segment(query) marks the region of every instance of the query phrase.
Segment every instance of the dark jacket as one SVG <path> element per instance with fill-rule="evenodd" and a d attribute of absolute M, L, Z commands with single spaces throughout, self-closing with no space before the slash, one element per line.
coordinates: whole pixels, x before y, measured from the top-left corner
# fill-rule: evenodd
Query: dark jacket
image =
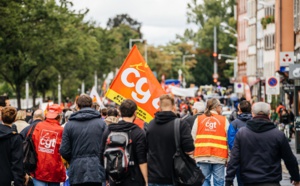
<path fill-rule="evenodd" d="M 196 115 L 189 116 L 183 120 L 190 126 L 190 129 L 192 129 L 195 121 L 198 116 L 203 114 L 203 112 L 199 113 L 194 114 Z"/>
<path fill-rule="evenodd" d="M 101 148 L 103 134 L 106 128 L 106 124 L 104 122 L 100 117 L 100 113 L 92 108 L 84 108 L 79 111 L 71 115 L 67 124 L 65 125 L 63 133 L 62 142 L 60 148 L 60 153 L 64 159 L 70 163 L 69 171 L 68 171 L 71 184 L 77 184 L 89 182 L 95 182 L 99 183 L 105 180 L 105 172 L 103 167 L 100 162 L 100 146 Z"/>
<path fill-rule="evenodd" d="M 250 113 L 243 113 L 239 115 L 236 117 L 238 118 L 231 122 L 231 123 L 229 127 L 227 137 L 228 135 L 228 141 L 229 149 L 231 150 L 233 146 L 235 137 L 236 134 L 241 127 L 245 127 L 248 120 L 252 119 L 252 114 Z"/>
<path fill-rule="evenodd" d="M 287 113 L 283 115 L 280 115 L 280 123 L 287 124 L 289 124 L 291 122 L 290 115 Z"/>
<path fill-rule="evenodd" d="M 173 156 L 176 151 L 175 139 L 174 134 L 174 121 L 177 117 L 173 112 L 169 111 L 165 111 L 161 112 L 157 112 L 154 119 L 149 123 L 147 134 L 148 152 L 148 183 L 165 184 L 173 184 L 172 180 L 173 160 Z M 191 130 L 188 124 L 181 120 L 180 125 L 180 135 L 181 147 L 184 152 L 190 152 L 194 151 L 194 143 L 193 139 L 191 135 Z"/>
<path fill-rule="evenodd" d="M 116 124 L 112 124 L 108 125 L 108 127 L 103 136 L 103 143 L 101 149 L 101 153 L 102 155 L 105 149 L 105 143 L 110 132 L 114 131 L 115 132 L 127 132 L 131 131 L 130 135 L 132 140 L 131 155 L 133 156 L 134 166 L 129 166 L 130 177 L 127 178 L 129 179 L 124 180 L 122 184 L 117 184 L 122 186 L 129 185 L 127 186 L 136 185 L 145 185 L 145 182 L 142 174 L 139 167 L 139 164 L 147 163 L 147 148 L 145 132 L 137 125 L 133 123 L 126 122 L 122 120 L 123 121 L 120 121 Z M 110 184 L 113 185 L 115 184 Z"/>
<path fill-rule="evenodd" d="M 33 125 L 38 123 L 42 121 L 43 120 L 38 119 L 36 120 L 35 120 L 28 126 L 23 129 L 20 133 L 23 139 L 25 139 L 27 135 L 28 132 Z"/>
<path fill-rule="evenodd" d="M 0 185 L 3 186 L 9 186 L 11 185 L 11 181 L 14 181 L 14 185 L 17 186 L 23 186 L 25 179 L 24 181 L 23 162 L 23 158 L 22 137 L 18 134 L 14 132 L 13 134 L 11 127 L 0 124 L 0 179 Z"/>
<path fill-rule="evenodd" d="M 241 177 L 244 184 L 249 183 L 253 184 L 258 183 L 279 183 L 282 178 L 281 159 L 283 159 L 287 168 L 289 171 L 292 180 L 299 181 L 299 171 L 297 159 L 293 154 L 287 139 L 283 133 L 277 129 L 273 123 L 266 117 L 255 117 L 251 120 L 247 121 L 246 127 L 241 128 L 236 135 L 233 148 L 231 152 L 231 157 L 227 167 L 226 183 L 233 181 L 238 166 L 240 165 Z"/>

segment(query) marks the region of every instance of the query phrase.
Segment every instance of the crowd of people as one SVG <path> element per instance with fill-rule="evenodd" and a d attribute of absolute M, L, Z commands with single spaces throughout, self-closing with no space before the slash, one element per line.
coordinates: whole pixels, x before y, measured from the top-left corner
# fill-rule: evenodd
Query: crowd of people
<path fill-rule="evenodd" d="M 296 158 L 291 149 L 288 141 L 292 135 L 287 136 L 276 127 L 281 123 L 289 127 L 294 119 L 291 112 L 287 111 L 283 105 L 272 111 L 269 104 L 262 102 L 252 103 L 242 99 L 238 104 L 236 114 L 231 121 L 222 115 L 222 105 L 219 99 L 213 98 L 204 101 L 203 97 L 192 101 L 188 104 L 175 100 L 173 96 L 167 94 L 160 97 L 159 102 L 159 109 L 155 114 L 154 119 L 147 123 L 137 118 L 137 105 L 133 100 L 125 99 L 119 107 L 101 108 L 87 94 L 81 94 L 76 101 L 76 108 L 72 110 L 63 110 L 60 105 L 54 104 L 49 107 L 46 112 L 40 109 L 35 110 L 31 119 L 26 121 L 26 112 L 22 111 L 10 106 L 1 107 L 0 118 L 0 186 L 21 186 L 25 185 L 46 186 L 86 186 L 100 185 L 123 186 L 168 186 L 175 185 L 173 175 L 173 157 L 176 151 L 174 128 L 174 122 L 176 118 L 180 118 L 180 145 L 182 150 L 194 160 L 205 176 L 204 186 L 210 186 L 212 181 L 215 186 L 233 185 L 233 181 L 236 177 L 239 186 L 279 186 L 282 178 L 281 160 L 283 160 L 290 174 L 292 184 L 299 186 L 300 182 L 298 163 Z M 24 167 L 23 141 L 27 138 L 31 132 L 37 160 L 35 171 L 28 171 Z"/>

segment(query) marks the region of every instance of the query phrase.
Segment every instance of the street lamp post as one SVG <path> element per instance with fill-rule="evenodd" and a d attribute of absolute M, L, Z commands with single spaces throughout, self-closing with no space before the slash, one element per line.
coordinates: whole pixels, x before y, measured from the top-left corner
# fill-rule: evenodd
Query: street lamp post
<path fill-rule="evenodd" d="M 185 62 L 186 58 L 194 58 L 195 56 L 195 54 L 190 54 L 192 55 L 183 55 L 182 60 L 182 64 L 184 69 L 185 67 Z M 182 82 L 184 89 L 186 87 L 185 74 L 183 77 L 183 84 Z"/>
<path fill-rule="evenodd" d="M 218 54 L 218 58 L 220 61 L 221 57 L 231 58 L 229 59 L 228 59 L 224 62 L 229 63 L 234 63 L 234 77 L 236 80 L 237 76 L 237 57 L 235 56 L 223 54 Z"/>
<path fill-rule="evenodd" d="M 132 45 L 132 43 L 135 42 L 139 42 L 143 43 L 144 41 L 144 48 L 145 52 L 144 57 L 147 64 L 147 45 L 146 40 L 142 39 L 130 39 L 129 42 L 129 48 L 131 51 Z"/>

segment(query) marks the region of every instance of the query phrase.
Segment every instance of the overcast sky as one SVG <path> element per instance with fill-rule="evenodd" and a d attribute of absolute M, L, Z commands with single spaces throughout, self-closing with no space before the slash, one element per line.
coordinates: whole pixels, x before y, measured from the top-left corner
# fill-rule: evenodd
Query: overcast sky
<path fill-rule="evenodd" d="M 118 14 L 128 14 L 132 18 L 142 23 L 142 27 L 141 31 L 143 34 L 143 38 L 146 39 L 148 44 L 155 45 L 165 45 L 170 41 L 175 40 L 177 34 L 183 35 L 185 28 L 191 28 L 196 29 L 197 27 L 191 24 L 187 24 L 187 18 L 186 14 L 187 10 L 187 4 L 191 0 L 71 0 L 75 6 L 73 8 L 77 10 L 88 8 L 90 10 L 87 16 L 88 20 L 92 19 L 102 26 L 102 27 L 106 27 L 106 24 L 109 18 L 114 17 Z"/>

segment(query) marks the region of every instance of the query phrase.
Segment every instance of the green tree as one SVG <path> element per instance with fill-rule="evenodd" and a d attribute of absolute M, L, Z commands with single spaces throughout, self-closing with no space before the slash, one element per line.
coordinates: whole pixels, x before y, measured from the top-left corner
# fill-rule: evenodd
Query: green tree
<path fill-rule="evenodd" d="M 197 59 L 199 60 L 197 64 L 202 64 L 196 66 L 192 71 L 193 75 L 195 78 L 197 84 L 212 84 L 213 63 L 213 59 L 212 55 L 213 51 L 213 45 L 214 41 L 213 34 L 214 27 L 217 27 L 217 45 L 218 53 L 221 53 L 229 55 L 235 55 L 235 50 L 229 47 L 229 44 L 236 44 L 236 39 L 234 36 L 224 33 L 224 29 L 220 25 L 221 22 L 225 22 L 230 26 L 235 28 L 236 23 L 233 17 L 233 12 L 235 1 L 233 0 L 204 0 L 202 3 L 197 0 L 192 0 L 192 2 L 188 4 L 188 17 L 187 21 L 190 23 L 193 23 L 199 26 L 199 30 L 194 34 L 191 30 L 187 30 L 182 38 L 186 40 L 189 39 L 194 42 L 197 47 L 199 57 Z M 226 59 L 218 60 L 218 68 L 219 80 L 223 86 L 229 86 L 229 76 L 233 75 L 231 65 L 225 63 Z M 202 79 L 200 74 L 205 74 Z"/>

